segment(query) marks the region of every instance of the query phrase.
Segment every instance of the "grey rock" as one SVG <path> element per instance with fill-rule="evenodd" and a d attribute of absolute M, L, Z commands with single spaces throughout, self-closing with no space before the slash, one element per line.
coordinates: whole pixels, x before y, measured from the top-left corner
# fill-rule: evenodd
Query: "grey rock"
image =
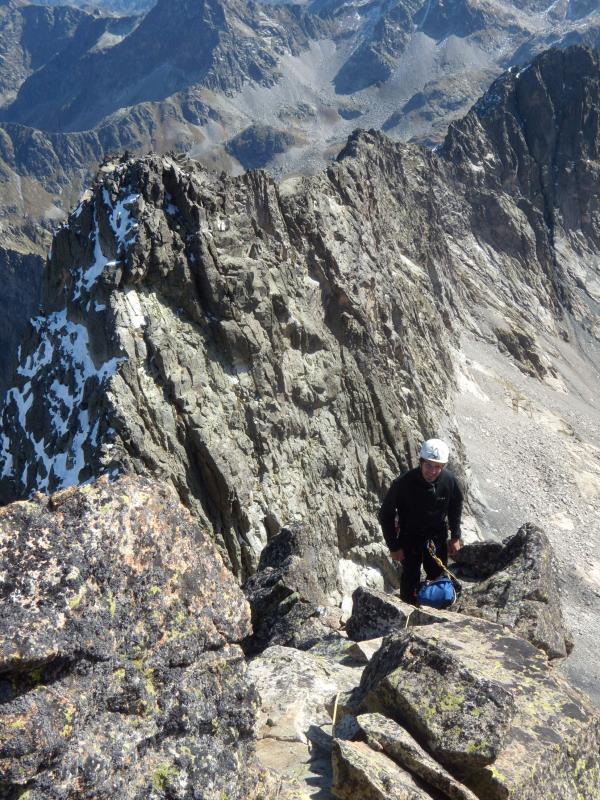
<path fill-rule="evenodd" d="M 269 645 L 279 644 L 292 646 L 301 649 L 307 649 L 326 637 L 333 629 L 342 627 L 340 618 L 325 610 L 333 605 L 332 597 L 337 595 L 337 559 L 334 553 L 322 553 L 319 537 L 306 526 L 297 525 L 284 529 L 271 540 L 261 553 L 257 571 L 243 586 L 251 608 L 253 633 L 244 644 L 247 653 L 259 652 Z"/>
<path fill-rule="evenodd" d="M 308 34 L 319 30 L 319 21 L 307 19 L 300 9 L 269 7 L 261 12 L 265 18 L 261 18 L 245 0 L 204 0 L 200 2 L 184 0 L 159 0 L 126 37 L 115 46 L 104 49 L 86 48 L 75 57 L 50 60 L 22 83 L 15 99 L 3 112 L 4 119 L 49 131 L 81 131 L 94 127 L 102 120 L 122 107 L 163 100 L 194 85 L 229 94 L 239 91 L 248 80 L 261 85 L 273 85 L 278 78 L 277 62 L 281 53 L 293 53 L 308 44 Z M 52 97 L 53 103 L 36 102 L 41 97 Z"/>
<path fill-rule="evenodd" d="M 480 580 L 488 577 L 498 570 L 501 556 L 504 551 L 504 546 L 501 542 L 488 540 L 463 545 L 459 551 L 453 557 L 453 570 L 459 578 L 463 577 L 473 580 Z"/>
<path fill-rule="evenodd" d="M 381 750 L 406 770 L 426 781 L 426 783 L 440 790 L 444 795 L 452 800 L 477 800 L 476 795 L 458 781 L 429 755 L 404 728 L 392 720 L 379 714 L 369 714 L 359 716 L 358 723 L 365 735 L 370 746 Z"/>
<path fill-rule="evenodd" d="M 417 784 L 410 774 L 381 752 L 375 751 L 362 742 L 353 742 L 335 739 L 332 758 L 333 762 L 333 795 L 340 800 L 353 800 L 358 797 L 364 800 L 428 800 L 433 796 Z"/>
<path fill-rule="evenodd" d="M 386 637 L 382 646 L 366 668 L 361 683 L 365 708 L 398 718 L 414 736 L 426 746 L 444 766 L 468 775 L 495 761 L 506 741 L 515 712 L 514 697 L 501 683 L 483 677 L 467 667 L 446 643 L 436 643 L 437 631 L 432 637 L 424 627 Z"/>
<path fill-rule="evenodd" d="M 390 359 L 415 347 L 410 363 L 433 357 L 451 366 L 443 324 L 435 321 L 423 333 L 404 326 L 401 340 L 390 321 L 414 302 L 436 320 L 435 302 L 420 289 L 426 273 L 403 269 L 388 276 L 405 288 L 391 296 L 383 283 L 379 289 L 384 316 L 365 313 L 363 294 L 355 284 L 353 252 L 364 237 L 359 206 L 352 211 L 342 263 L 329 249 L 335 240 L 323 217 L 333 222 L 348 190 L 360 205 L 358 189 L 364 178 L 342 164 L 300 194 L 283 197 L 271 179 L 260 173 L 233 180 L 214 179 L 194 164 L 154 157 L 104 170 L 94 191 L 55 239 L 45 286 L 45 316 L 37 320 L 22 355 L 34 369 L 7 403 L 8 429 L 18 423 L 29 386 L 47 398 L 56 396 L 55 368 L 68 392 L 28 414 L 21 455 L 14 450 L 10 470 L 5 460 L 5 497 L 30 491 L 20 484 L 22 476 L 39 488 L 52 490 L 107 470 L 138 470 L 172 482 L 202 520 L 210 521 L 221 550 L 240 576 L 253 574 L 266 541 L 286 523 L 310 518 L 320 553 L 338 553 L 344 560 L 345 591 L 359 582 L 361 570 L 374 561 L 391 577 L 392 571 L 383 554 L 375 514 L 384 486 L 413 453 L 404 449 L 404 440 L 416 441 L 421 424 L 432 430 L 436 424 L 419 399 L 436 393 L 438 418 L 451 387 L 450 373 L 428 374 L 409 366 L 402 373 L 402 401 L 389 384 Z M 74 361 L 68 358 L 69 330 L 79 343 Z M 79 417 L 85 401 L 89 425 Z M 375 232 L 371 260 L 376 265 Z M 64 453 L 57 462 L 50 453 Z"/>
<path fill-rule="evenodd" d="M 343 95 L 363 90 L 371 85 L 384 83 L 391 75 L 410 38 L 413 28 L 412 16 L 422 4 L 417 0 L 405 0 L 382 8 L 375 16 L 374 24 L 365 26 L 364 37 L 334 78 L 336 92 Z M 372 14 L 371 8 L 355 4 L 356 15 L 368 17 Z"/>
<path fill-rule="evenodd" d="M 445 767 L 479 797 L 518 800 L 546 796 L 594 798 L 600 771 L 598 740 L 600 733 L 600 716 L 585 697 L 567 684 L 550 666 L 545 655 L 534 646 L 492 622 L 457 616 L 457 622 L 414 628 L 389 637 L 365 669 L 361 682 L 362 708 L 385 715 L 399 722 Z"/>
<path fill-rule="evenodd" d="M 470 562 L 473 550 L 479 555 L 481 550 L 494 552 L 495 559 L 490 577 L 473 585 L 465 584 L 463 592 L 456 606 L 457 611 L 483 618 L 505 625 L 543 650 L 552 658 L 563 658 L 571 651 L 573 644 L 571 635 L 566 629 L 562 614 L 554 553 L 545 533 L 535 525 L 524 525 L 514 536 L 504 541 L 501 551 L 496 554 L 498 545 L 482 546 L 467 546 L 458 555 L 458 563 Z"/>
<path fill-rule="evenodd" d="M 48 498 L 40 497 L 4 508 L 0 514 L 2 617 L 0 624 L 0 690 L 3 703 L 0 724 L 1 796 L 25 792 L 36 800 L 75 796 L 82 798 L 118 797 L 127 798 L 217 796 L 224 791 L 232 798 L 262 797 L 269 779 L 254 759 L 254 731 L 258 697 L 246 677 L 246 664 L 239 643 L 249 629 L 249 613 L 242 594 L 204 534 L 170 488 L 129 476 L 111 484 L 106 480 Z"/>
<path fill-rule="evenodd" d="M 481 30 L 492 22 L 489 15 L 479 5 L 468 0 L 432 0 L 431 3 L 421 8 L 415 19 L 422 31 L 438 41 L 452 35 L 462 38 Z"/>
<path fill-rule="evenodd" d="M 349 637 L 358 641 L 372 639 L 386 635 L 394 630 L 403 629 L 407 627 L 410 616 L 414 608 L 393 595 L 362 587 L 357 587 L 352 596 L 352 614 L 346 623 L 346 630 Z"/>
<path fill-rule="evenodd" d="M 287 783 L 301 778 L 309 787 L 317 787 L 325 791 L 331 786 L 331 732 L 336 694 L 354 686 L 360 681 L 363 665 L 314 651 L 302 652 L 289 647 L 272 646 L 248 663 L 248 675 L 256 688 L 260 701 L 256 730 L 258 759 L 263 766 L 271 769 Z"/>

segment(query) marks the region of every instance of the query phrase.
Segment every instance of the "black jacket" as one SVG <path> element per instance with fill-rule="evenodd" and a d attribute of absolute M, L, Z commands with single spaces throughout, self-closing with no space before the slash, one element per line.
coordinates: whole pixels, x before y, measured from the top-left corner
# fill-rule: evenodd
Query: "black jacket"
<path fill-rule="evenodd" d="M 452 538 L 460 538 L 460 528 L 463 499 L 462 491 L 454 475 L 445 468 L 433 484 L 426 482 L 422 476 L 420 466 L 403 474 L 393 482 L 384 500 L 379 513 L 379 519 L 387 546 L 392 551 L 432 538 L 447 537 L 448 527 Z M 399 528 L 396 528 L 396 515 L 398 516 Z"/>

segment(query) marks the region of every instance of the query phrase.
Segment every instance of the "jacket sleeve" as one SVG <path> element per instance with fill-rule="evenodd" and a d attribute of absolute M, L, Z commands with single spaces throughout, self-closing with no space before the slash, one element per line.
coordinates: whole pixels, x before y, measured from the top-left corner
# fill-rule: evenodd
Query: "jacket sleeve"
<path fill-rule="evenodd" d="M 401 546 L 395 524 L 396 518 L 397 505 L 399 494 L 399 477 L 392 484 L 384 499 L 379 512 L 379 520 L 385 541 L 390 551 L 398 550 Z"/>
<path fill-rule="evenodd" d="M 458 481 L 454 477 L 454 485 L 448 509 L 448 522 L 451 538 L 458 539 L 461 537 L 461 523 L 463 503 L 463 494 Z"/>

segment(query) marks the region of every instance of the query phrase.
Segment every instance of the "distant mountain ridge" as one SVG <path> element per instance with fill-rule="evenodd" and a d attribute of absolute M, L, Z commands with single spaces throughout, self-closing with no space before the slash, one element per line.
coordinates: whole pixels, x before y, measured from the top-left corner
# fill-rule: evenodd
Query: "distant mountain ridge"
<path fill-rule="evenodd" d="M 69 53 L 51 61 L 25 81 L 16 99 L 1 114 L 4 119 L 50 131 L 65 132 L 90 129 L 119 108 L 149 101 L 161 101 L 192 86 L 203 86 L 214 91 L 233 93 L 249 80 L 268 86 L 276 82 L 277 53 L 295 52 L 299 46 L 308 47 L 309 36 L 314 38 L 318 31 L 314 21 L 296 9 L 268 7 L 272 20 L 271 24 L 255 5 L 240 0 L 159 0 L 127 37 L 110 47 L 83 54 L 81 59 L 72 60 Z"/>
<path fill-rule="evenodd" d="M 128 14 L 145 12 L 155 4 L 156 0 L 38 0 L 38 5 L 59 6 L 69 5 L 90 10 L 94 8 L 113 13 Z"/>

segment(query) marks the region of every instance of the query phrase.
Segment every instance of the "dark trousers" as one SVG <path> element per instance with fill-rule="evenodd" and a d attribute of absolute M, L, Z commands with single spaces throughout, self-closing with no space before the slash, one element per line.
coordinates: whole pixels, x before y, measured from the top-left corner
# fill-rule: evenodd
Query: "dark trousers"
<path fill-rule="evenodd" d="M 400 583 L 400 596 L 404 602 L 415 604 L 415 596 L 421 580 L 421 565 L 424 568 L 427 578 L 431 580 L 440 576 L 444 572 L 431 557 L 427 548 L 427 540 L 404 548 L 404 559 Z M 431 538 L 435 545 L 437 557 L 447 566 L 448 560 L 447 536 Z"/>

